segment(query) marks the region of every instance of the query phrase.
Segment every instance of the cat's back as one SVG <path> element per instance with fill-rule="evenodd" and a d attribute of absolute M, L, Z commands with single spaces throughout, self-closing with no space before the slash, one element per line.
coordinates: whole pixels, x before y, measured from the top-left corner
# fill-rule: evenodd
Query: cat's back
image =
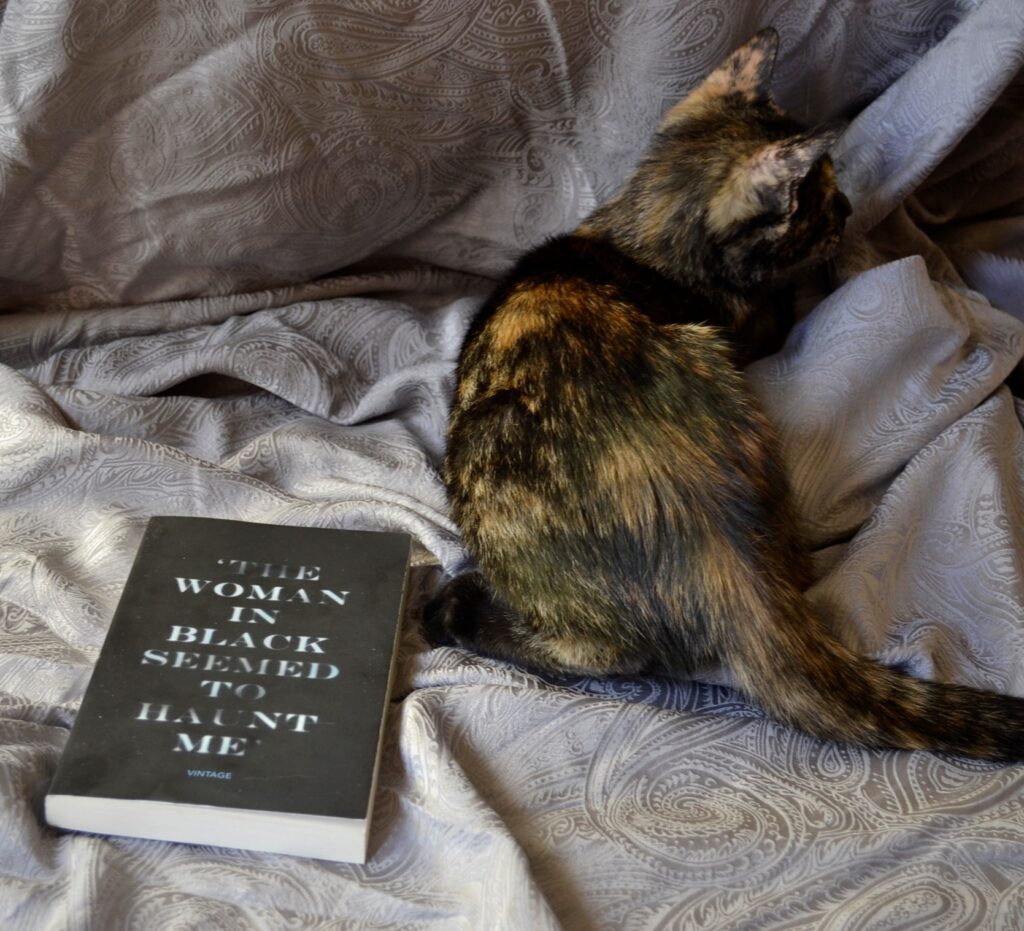
<path fill-rule="evenodd" d="M 526 257 L 478 317 L 464 344 L 450 424 L 444 476 L 453 515 L 488 577 L 519 605 L 535 598 L 526 589 L 538 589 L 549 609 L 576 611 L 578 597 L 590 602 L 606 597 L 583 581 L 572 593 L 560 589 L 549 575 L 558 565 L 575 565 L 580 579 L 611 580 L 614 591 L 629 591 L 655 567 L 680 563 L 683 543 L 703 531 L 692 523 L 711 500 L 722 514 L 747 507 L 751 475 L 767 487 L 778 480 L 758 441 L 765 426 L 757 411 L 745 404 L 742 378 L 719 331 L 704 324 L 706 309 L 683 288 L 616 253 L 614 247 L 578 235 L 553 241 Z M 655 586 L 648 598 L 670 597 Z M 626 605 L 607 608 L 617 616 Z"/>
<path fill-rule="evenodd" d="M 585 397 L 607 397 L 613 388 L 621 394 L 647 387 L 664 357 L 672 355 L 679 333 L 663 330 L 664 324 L 705 321 L 710 316 L 704 303 L 677 283 L 628 257 L 604 239 L 574 234 L 555 238 L 524 256 L 492 298 L 482 308 L 468 331 L 460 357 L 454 415 L 490 400 L 489 409 L 513 400 L 525 411 L 541 416 L 555 401 L 563 416 L 572 412 Z M 711 332 L 702 329 L 693 335 L 706 338 Z"/>
<path fill-rule="evenodd" d="M 682 480 L 698 485 L 716 455 L 727 456 L 728 430 L 749 415 L 737 404 L 742 377 L 732 364 L 728 348 L 716 330 L 703 324 L 710 314 L 698 298 L 653 270 L 633 261 L 601 239 L 572 235 L 553 240 L 526 256 L 474 321 L 463 348 L 451 418 L 445 472 L 454 510 L 462 518 L 471 502 L 485 502 L 492 512 L 507 495 L 507 516 L 522 515 L 529 494 L 535 494 L 549 515 L 559 501 L 576 499 L 583 491 L 618 502 L 623 485 L 678 486 Z"/>

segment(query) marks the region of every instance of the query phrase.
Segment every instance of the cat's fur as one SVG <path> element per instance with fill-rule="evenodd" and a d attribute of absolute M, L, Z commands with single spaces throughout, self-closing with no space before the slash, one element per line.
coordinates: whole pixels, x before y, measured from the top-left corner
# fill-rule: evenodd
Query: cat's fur
<path fill-rule="evenodd" d="M 783 114 L 767 95 L 779 37 L 766 29 L 727 59 L 698 89 L 668 112 L 645 159 L 618 194 L 575 231 L 529 252 L 476 318 L 461 350 L 444 473 L 453 514 L 480 569 L 451 579 L 426 611 L 427 636 L 542 669 L 593 674 L 632 674 L 653 670 L 681 676 L 724 661 L 743 690 L 777 718 L 822 737 L 870 745 L 942 749 L 995 760 L 1024 758 L 1024 699 L 914 679 L 854 654 L 829 634 L 802 593 L 811 580 L 773 433 L 735 362 L 763 344 L 763 324 L 782 312 L 775 295 L 779 283 L 835 254 L 849 209 L 826 153 L 836 130 L 806 131 Z"/>

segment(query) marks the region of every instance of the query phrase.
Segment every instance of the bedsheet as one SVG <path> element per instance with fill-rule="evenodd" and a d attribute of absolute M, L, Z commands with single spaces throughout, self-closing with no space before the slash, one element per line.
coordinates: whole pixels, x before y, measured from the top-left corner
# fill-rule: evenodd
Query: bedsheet
<path fill-rule="evenodd" d="M 1016 0 L 655 0 L 634 4 L 602 0 L 382 0 L 341 6 L 319 2 L 12 0 L 0 6 L 0 536 L 0 927 L 15 929 L 733 929 L 1011 928 L 1024 926 L 1024 769 L 935 754 L 865 750 L 815 740 L 770 721 L 729 686 L 728 669 L 702 680 L 545 678 L 420 639 L 416 613 L 430 585 L 464 558 L 438 476 L 454 359 L 472 314 L 519 251 L 573 224 L 614 188 L 643 150 L 660 114 L 732 48 L 768 23 L 782 34 L 776 97 L 801 120 L 850 119 L 834 156 L 855 209 L 841 263 L 804 295 L 802 318 L 780 353 L 753 365 L 748 377 L 779 429 L 818 571 L 810 595 L 847 643 L 916 674 L 1024 695 L 1024 403 L 1016 396 L 1024 339 L 1024 7 Z M 148 515 L 161 512 L 411 532 L 419 548 L 389 722 L 368 864 L 355 866 L 225 849 L 61 833 L 44 825 L 41 805 Z"/>

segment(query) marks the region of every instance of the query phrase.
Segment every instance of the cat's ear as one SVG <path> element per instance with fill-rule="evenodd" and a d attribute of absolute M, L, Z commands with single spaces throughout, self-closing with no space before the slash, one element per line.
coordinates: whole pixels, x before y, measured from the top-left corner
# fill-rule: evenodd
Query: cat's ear
<path fill-rule="evenodd" d="M 828 151 L 842 132 L 843 126 L 836 124 L 829 124 L 765 146 L 739 164 L 712 199 L 709 206 L 708 225 L 713 232 L 724 233 L 731 227 L 764 214 L 777 216 L 781 221 L 795 213 L 798 206 L 798 188 L 813 167 Z"/>
<path fill-rule="evenodd" d="M 665 116 L 662 127 L 667 127 L 691 108 L 701 103 L 732 94 L 738 95 L 749 101 L 768 98 L 769 87 L 779 47 L 779 33 L 771 26 L 758 32 L 746 43 L 731 54 L 705 78 L 703 82 L 683 100 L 674 106 Z"/>
<path fill-rule="evenodd" d="M 746 43 L 735 51 L 703 81 L 699 91 L 716 96 L 738 94 L 749 100 L 767 98 L 780 43 L 779 34 L 772 26 L 758 32 Z"/>

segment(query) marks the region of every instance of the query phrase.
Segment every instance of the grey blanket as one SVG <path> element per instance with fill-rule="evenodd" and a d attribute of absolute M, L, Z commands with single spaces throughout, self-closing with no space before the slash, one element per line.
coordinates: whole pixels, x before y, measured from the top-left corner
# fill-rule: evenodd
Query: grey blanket
<path fill-rule="evenodd" d="M 780 429 L 820 577 L 811 594 L 840 636 L 859 649 L 925 676 L 1024 695 L 1024 410 L 1011 391 L 1024 345 L 1024 7 L 1019 0 L 697 0 L 360 3 L 125 2 L 10 0 L 0 19 L 0 308 L 0 460 L 0 927 L 15 929 L 728 929 L 1011 928 L 1024 926 L 1024 769 L 931 754 L 861 750 L 817 741 L 771 722 L 728 686 L 728 670 L 707 681 L 544 679 L 449 648 L 428 650 L 418 634 L 415 598 L 406 625 L 367 866 L 360 867 L 223 849 L 58 833 L 43 824 L 42 801 L 148 515 L 171 513 L 412 532 L 422 546 L 417 593 L 463 557 L 438 478 L 453 361 L 471 314 L 516 253 L 575 222 L 611 191 L 643 150 L 661 113 L 729 50 L 769 22 L 782 32 L 777 98 L 804 121 L 854 117 L 835 154 L 855 211 L 843 261 L 829 286 L 811 292 L 783 352 L 752 367 L 749 377 Z"/>

